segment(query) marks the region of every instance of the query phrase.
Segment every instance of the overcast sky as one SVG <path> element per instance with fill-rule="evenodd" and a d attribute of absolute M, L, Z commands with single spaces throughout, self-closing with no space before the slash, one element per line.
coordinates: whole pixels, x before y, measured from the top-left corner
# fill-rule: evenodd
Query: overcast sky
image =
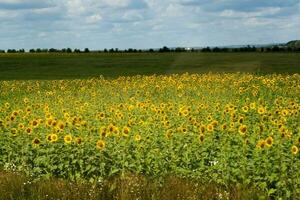
<path fill-rule="evenodd" d="M 17 48 L 62 48 L 66 47 L 98 49 L 109 48 L 153 48 L 165 46 L 173 47 L 178 46 L 205 46 L 266 43 L 283 42 L 300 38 L 300 0 L 0 0 L 0 49 Z"/>

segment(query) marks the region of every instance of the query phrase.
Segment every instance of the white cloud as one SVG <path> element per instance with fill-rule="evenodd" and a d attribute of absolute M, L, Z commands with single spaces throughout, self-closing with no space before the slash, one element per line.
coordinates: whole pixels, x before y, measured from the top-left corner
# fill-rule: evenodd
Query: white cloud
<path fill-rule="evenodd" d="M 144 18 L 143 16 L 139 11 L 135 10 L 128 10 L 130 11 L 126 11 L 122 17 L 124 19 L 128 21 L 138 21 L 143 19 Z"/>
<path fill-rule="evenodd" d="M 68 0 L 65 2 L 67 9 L 67 11 L 69 15 L 74 16 L 79 15 L 86 11 L 86 9 L 83 2 L 80 0 Z"/>
<path fill-rule="evenodd" d="M 281 8 L 279 7 L 270 7 L 268 8 L 262 8 L 255 11 L 247 12 L 238 11 L 230 10 L 225 10 L 220 13 L 220 16 L 223 17 L 243 18 L 249 18 L 265 16 L 269 15 L 273 15 L 278 14 L 281 10 Z"/>
<path fill-rule="evenodd" d="M 100 14 L 96 14 L 94 15 L 89 16 L 86 18 L 86 22 L 92 24 L 100 22 L 102 20 L 102 16 Z"/>
<path fill-rule="evenodd" d="M 106 5 L 118 7 L 122 7 L 127 6 L 130 2 L 130 0 L 102 0 Z"/>

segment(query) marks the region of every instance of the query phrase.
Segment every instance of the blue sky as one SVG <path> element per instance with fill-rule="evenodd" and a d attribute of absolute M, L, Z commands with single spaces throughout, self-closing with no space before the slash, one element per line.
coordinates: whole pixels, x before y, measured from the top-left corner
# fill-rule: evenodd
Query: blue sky
<path fill-rule="evenodd" d="M 62 48 L 66 47 L 98 49 L 109 48 L 155 48 L 165 46 L 173 47 L 178 46 L 205 46 L 285 42 L 295 39 L 300 39 L 300 0 L 0 0 L 0 49 L 17 48 Z"/>

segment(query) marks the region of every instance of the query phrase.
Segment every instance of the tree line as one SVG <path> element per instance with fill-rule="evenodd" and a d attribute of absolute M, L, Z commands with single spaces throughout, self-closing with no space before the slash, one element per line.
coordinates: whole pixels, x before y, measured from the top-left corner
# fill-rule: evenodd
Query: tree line
<path fill-rule="evenodd" d="M 91 53 L 89 52 L 98 53 L 138 53 L 145 52 L 149 53 L 154 52 L 158 52 L 162 53 L 167 52 L 219 52 L 300 52 L 300 47 L 296 47 L 278 46 L 277 45 L 268 47 L 257 47 L 248 45 L 248 46 L 236 48 L 209 47 L 201 48 L 184 48 L 180 47 L 174 48 L 170 48 L 165 46 L 161 48 L 157 49 L 137 49 L 131 48 L 123 50 L 121 50 L 117 48 L 106 49 L 106 48 L 102 50 L 95 50 L 91 51 L 89 48 L 82 49 L 84 50 L 78 49 L 73 49 L 69 48 L 57 49 L 53 48 L 47 49 L 48 48 L 40 49 L 42 48 L 32 49 L 28 50 L 30 51 L 26 51 L 23 49 L 16 49 L 0 50 L 0 53 Z"/>

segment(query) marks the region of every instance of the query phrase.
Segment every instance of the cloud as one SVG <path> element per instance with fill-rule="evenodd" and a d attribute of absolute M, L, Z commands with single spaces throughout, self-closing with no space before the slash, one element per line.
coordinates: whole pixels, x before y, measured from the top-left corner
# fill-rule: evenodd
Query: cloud
<path fill-rule="evenodd" d="M 46 1 L 34 0 L 0 0 L 0 9 L 3 10 L 15 10 L 30 9 L 45 8 L 52 7 L 53 5 L 50 1 L 44 0 Z"/>
<path fill-rule="evenodd" d="M 196 46 L 259 43 L 282 42 L 292 39 L 299 39 L 300 25 L 300 0 L 177 0 L 48 0 L 0 0 L 0 25 L 2 29 L 0 33 L 0 49 L 11 48 L 36 48 L 61 48 L 66 47 L 99 49 L 116 47 L 123 48 L 145 48 L 167 46 Z"/>
<path fill-rule="evenodd" d="M 100 22 L 102 20 L 102 16 L 100 14 L 96 14 L 94 15 L 89 16 L 86 18 L 86 22 L 91 24 Z"/>

